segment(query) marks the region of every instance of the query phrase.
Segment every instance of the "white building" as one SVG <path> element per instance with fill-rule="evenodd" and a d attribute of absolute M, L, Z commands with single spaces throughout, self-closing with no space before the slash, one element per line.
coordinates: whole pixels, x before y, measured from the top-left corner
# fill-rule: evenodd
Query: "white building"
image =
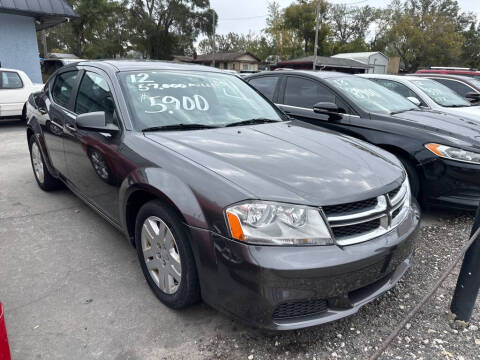
<path fill-rule="evenodd" d="M 344 58 L 358 61 L 367 65 L 373 66 L 368 70 L 368 73 L 383 74 L 387 74 L 387 70 L 389 59 L 387 56 L 380 52 L 359 52 L 357 53 L 342 53 L 334 55 L 333 57 Z"/>

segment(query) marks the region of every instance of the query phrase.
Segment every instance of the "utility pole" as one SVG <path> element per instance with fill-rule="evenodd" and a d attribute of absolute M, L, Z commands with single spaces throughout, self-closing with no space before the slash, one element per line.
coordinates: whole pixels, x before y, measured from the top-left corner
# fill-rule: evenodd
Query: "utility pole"
<path fill-rule="evenodd" d="M 313 66 L 313 70 L 316 70 L 317 57 L 318 49 L 318 37 L 320 22 L 320 14 L 321 0 L 317 0 L 316 12 L 315 27 L 315 36 L 314 53 Z"/>
<path fill-rule="evenodd" d="M 212 19 L 213 33 L 212 44 L 213 56 L 212 54 L 213 58 L 212 64 L 213 62 L 213 67 L 215 67 L 215 62 L 216 44 L 216 34 L 215 15 L 215 10 L 214 12 L 212 8 Z"/>
<path fill-rule="evenodd" d="M 41 34 L 42 44 L 43 58 L 47 58 L 47 54 L 48 50 L 47 47 L 47 43 L 46 30 L 42 30 Z"/>

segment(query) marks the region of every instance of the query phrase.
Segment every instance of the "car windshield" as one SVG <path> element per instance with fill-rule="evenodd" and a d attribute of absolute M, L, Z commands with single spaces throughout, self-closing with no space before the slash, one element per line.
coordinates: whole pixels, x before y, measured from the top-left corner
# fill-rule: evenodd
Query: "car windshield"
<path fill-rule="evenodd" d="M 328 82 L 345 95 L 358 106 L 368 112 L 391 114 L 417 109 L 419 108 L 400 95 L 370 80 L 354 76 L 331 78 L 325 80 Z"/>
<path fill-rule="evenodd" d="M 150 71 L 120 72 L 119 78 L 125 93 L 137 129 L 160 128 L 171 129 L 178 125 L 185 129 L 195 126 L 197 129 L 228 126 L 236 123 L 252 121 L 282 121 L 281 113 L 242 80 L 233 75 L 211 72 L 175 71 L 154 70 Z"/>
<path fill-rule="evenodd" d="M 476 87 L 480 89 L 480 76 L 478 77 L 473 77 L 469 79 L 469 82 Z"/>
<path fill-rule="evenodd" d="M 412 80 L 410 81 L 423 91 L 436 103 L 441 106 L 448 107 L 462 107 L 471 106 L 470 103 L 455 93 L 455 92 L 444 85 L 436 81 L 429 79 L 419 79 L 417 80 Z"/>

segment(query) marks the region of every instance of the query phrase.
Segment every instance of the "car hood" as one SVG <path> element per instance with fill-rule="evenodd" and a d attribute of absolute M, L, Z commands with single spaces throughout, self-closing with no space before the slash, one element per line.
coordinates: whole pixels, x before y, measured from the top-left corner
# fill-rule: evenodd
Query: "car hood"
<path fill-rule="evenodd" d="M 468 118 L 472 120 L 474 120 L 480 123 L 480 107 L 478 106 L 472 106 L 468 107 L 463 107 L 453 108 L 443 107 L 440 111 L 450 114 Z"/>
<path fill-rule="evenodd" d="M 390 154 L 358 140 L 305 123 L 296 121 L 283 123 L 202 130 L 146 133 L 145 136 L 161 145 L 165 146 L 243 188 L 251 198 L 281 201 L 293 201 L 318 205 L 328 205 L 361 200 L 382 194 L 401 184 L 404 175 L 397 159 Z"/>
<path fill-rule="evenodd" d="M 424 131 L 432 133 L 432 140 L 439 136 L 451 142 L 456 143 L 463 141 L 462 145 L 478 147 L 480 144 L 480 121 L 475 121 L 464 116 L 449 114 L 442 111 L 412 110 L 389 116 L 406 125 L 416 127 Z"/>

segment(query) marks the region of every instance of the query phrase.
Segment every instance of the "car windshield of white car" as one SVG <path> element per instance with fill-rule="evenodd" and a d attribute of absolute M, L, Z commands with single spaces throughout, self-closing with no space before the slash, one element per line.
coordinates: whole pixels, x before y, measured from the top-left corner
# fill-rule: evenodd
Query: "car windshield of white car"
<path fill-rule="evenodd" d="M 354 76 L 349 76 L 347 77 L 343 77 L 327 79 L 328 82 L 349 98 L 353 102 L 366 111 L 370 112 L 388 114 L 394 114 L 417 109 L 419 108 L 413 104 L 402 96 L 370 80 Z"/>
<path fill-rule="evenodd" d="M 471 106 L 470 103 L 455 93 L 455 92 L 444 85 L 436 81 L 429 79 L 421 79 L 417 80 L 412 80 L 413 85 L 414 84 L 423 91 L 436 103 L 441 106 L 448 107 L 466 107 Z"/>
<path fill-rule="evenodd" d="M 235 124 L 246 124 L 255 119 L 263 119 L 257 123 L 283 120 L 280 112 L 242 80 L 232 75 L 212 72 L 170 71 L 155 70 L 149 71 L 121 72 L 119 78 L 137 129 L 171 129 L 178 125 L 182 128 L 189 129 L 188 125 L 194 124 L 197 129 L 219 127 Z"/>

